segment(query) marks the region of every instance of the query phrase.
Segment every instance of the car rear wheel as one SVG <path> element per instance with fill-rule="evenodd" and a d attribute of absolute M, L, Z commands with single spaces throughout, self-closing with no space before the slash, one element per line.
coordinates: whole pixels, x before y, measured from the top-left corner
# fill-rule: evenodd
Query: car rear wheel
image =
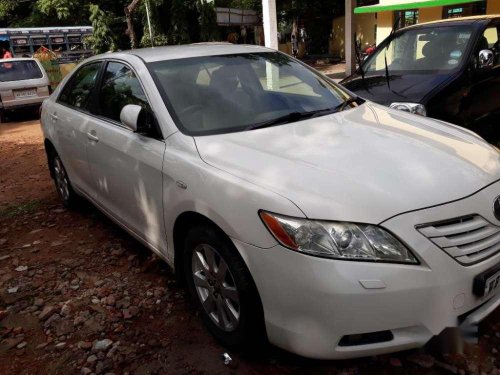
<path fill-rule="evenodd" d="M 51 156 L 51 164 L 55 185 L 58 194 L 64 206 L 68 208 L 74 207 L 78 199 L 78 197 L 72 188 L 70 181 L 65 168 L 59 156 L 54 151 Z"/>
<path fill-rule="evenodd" d="M 184 271 L 190 296 L 193 302 L 200 312 L 203 319 L 209 330 L 219 341 L 228 346 L 244 347 L 264 339 L 262 309 L 256 288 L 246 266 L 229 239 L 217 230 L 209 225 L 200 225 L 188 231 L 185 241 L 183 261 Z"/>

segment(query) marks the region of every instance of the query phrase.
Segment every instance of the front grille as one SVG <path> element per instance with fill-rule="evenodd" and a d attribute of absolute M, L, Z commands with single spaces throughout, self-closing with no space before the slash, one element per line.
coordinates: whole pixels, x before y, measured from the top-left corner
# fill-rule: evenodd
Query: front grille
<path fill-rule="evenodd" d="M 469 216 L 423 225 L 417 227 L 418 231 L 428 238 L 435 244 L 463 265 L 471 265 L 486 259 L 494 255 L 500 251 L 500 227 L 495 225 L 478 215 L 471 215 Z"/>

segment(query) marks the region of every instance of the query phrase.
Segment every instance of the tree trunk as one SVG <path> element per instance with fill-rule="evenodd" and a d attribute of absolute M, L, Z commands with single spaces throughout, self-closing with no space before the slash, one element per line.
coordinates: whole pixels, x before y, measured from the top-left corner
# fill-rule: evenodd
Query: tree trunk
<path fill-rule="evenodd" d="M 129 36 L 131 44 L 131 49 L 137 48 L 137 40 L 134 28 L 132 16 L 133 13 L 137 7 L 140 1 L 141 0 L 133 0 L 129 5 L 124 8 L 124 10 L 126 18 L 127 25 L 127 29 L 125 33 Z"/>

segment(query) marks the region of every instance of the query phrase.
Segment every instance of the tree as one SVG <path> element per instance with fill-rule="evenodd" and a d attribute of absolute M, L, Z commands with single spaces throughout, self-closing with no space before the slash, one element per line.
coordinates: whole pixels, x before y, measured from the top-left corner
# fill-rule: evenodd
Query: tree
<path fill-rule="evenodd" d="M 87 8 L 88 0 L 84 0 L 83 3 L 78 3 L 77 0 L 43 0 L 29 1 L 7 0 L 0 0 L 0 23 L 1 27 L 36 27 L 66 25 L 77 25 L 88 24 L 88 15 Z"/>
<path fill-rule="evenodd" d="M 37 0 L 36 5 L 41 12 L 46 15 L 51 16 L 55 15 L 59 20 L 67 20 L 73 17 L 74 15 L 80 12 L 76 12 L 77 8 L 82 4 L 76 0 Z"/>
<path fill-rule="evenodd" d="M 3 0 L 1 1 L 0 2 L 0 19 L 2 20 L 6 20 L 10 18 L 14 15 L 16 10 L 19 6 L 19 2 L 15 0 Z"/>
<path fill-rule="evenodd" d="M 168 32 L 168 36 L 170 44 L 185 44 L 191 42 L 188 26 L 188 13 L 190 6 L 192 6 L 193 1 L 189 0 L 171 0 L 171 14 L 173 15 L 171 21 L 170 28 Z"/>
<path fill-rule="evenodd" d="M 131 48 L 137 48 L 137 39 L 134 27 L 132 16 L 138 5 L 140 0 L 133 0 L 130 4 L 125 7 L 124 10 L 126 18 L 127 28 L 125 32 L 129 37 L 130 38 L 130 42 Z"/>
<path fill-rule="evenodd" d="M 167 44 L 181 44 L 193 42 L 216 40 L 218 35 L 214 5 L 207 0 L 28 0 L 0 0 L 0 27 L 32 27 L 55 26 L 80 26 L 92 24 L 95 28 L 93 36 L 86 38 L 86 44 L 94 50 L 101 51 L 119 48 L 127 49 L 142 46 L 155 46 Z M 153 42 L 151 42 L 145 8 L 146 1 L 149 5 Z M 259 0 L 237 0 L 243 2 L 261 1 Z"/>
<path fill-rule="evenodd" d="M 200 41 L 205 42 L 213 41 L 217 39 L 218 33 L 216 22 L 216 13 L 214 8 L 213 3 L 210 3 L 205 0 L 198 0 L 197 5 L 197 9 L 199 14 L 200 34 Z"/>
<path fill-rule="evenodd" d="M 90 19 L 93 29 L 93 34 L 88 36 L 84 40 L 85 47 L 92 49 L 94 53 L 101 53 L 109 51 L 115 51 L 117 47 L 114 34 L 111 30 L 110 26 L 112 22 L 112 17 L 101 9 L 98 5 L 92 4 L 89 5 L 90 15 L 89 19 Z"/>

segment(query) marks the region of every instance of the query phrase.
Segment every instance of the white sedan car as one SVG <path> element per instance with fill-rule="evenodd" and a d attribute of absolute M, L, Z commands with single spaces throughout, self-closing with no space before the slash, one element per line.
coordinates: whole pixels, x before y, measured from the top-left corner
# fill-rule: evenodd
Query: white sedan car
<path fill-rule="evenodd" d="M 83 61 L 43 105 L 42 121 L 50 172 L 63 203 L 69 207 L 82 195 L 166 261 L 185 283 L 210 332 L 225 345 L 247 345 L 267 336 L 271 343 L 302 356 L 327 359 L 357 357 L 419 347 L 448 327 L 476 324 L 500 305 L 500 152 L 476 135 L 455 126 L 364 101 L 303 64 L 279 52 L 260 47 L 220 44 L 162 47 L 101 55 Z"/>

